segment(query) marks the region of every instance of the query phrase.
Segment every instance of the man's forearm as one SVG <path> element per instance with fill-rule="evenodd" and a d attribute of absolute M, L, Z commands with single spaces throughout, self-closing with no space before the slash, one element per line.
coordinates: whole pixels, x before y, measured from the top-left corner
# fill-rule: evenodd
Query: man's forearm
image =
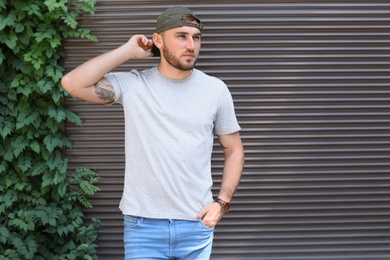
<path fill-rule="evenodd" d="M 112 70 L 121 64 L 132 58 L 131 52 L 123 45 L 118 48 L 94 58 L 84 63 L 64 76 L 64 81 L 73 88 L 79 88 L 88 87 L 94 84 L 100 80 L 104 75 Z"/>
<path fill-rule="evenodd" d="M 225 158 L 224 168 L 223 173 L 221 186 L 220 191 L 218 197 L 225 201 L 230 202 L 232 199 L 235 192 L 236 191 L 240 181 L 243 169 L 244 163 L 244 155 L 243 151 L 239 149 Z"/>

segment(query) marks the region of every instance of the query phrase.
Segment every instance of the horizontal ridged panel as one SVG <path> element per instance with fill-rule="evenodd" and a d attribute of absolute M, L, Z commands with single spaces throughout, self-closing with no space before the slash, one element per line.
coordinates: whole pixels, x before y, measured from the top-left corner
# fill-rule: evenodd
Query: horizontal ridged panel
<path fill-rule="evenodd" d="M 265 1 L 226 1 L 222 4 L 202 1 L 185 5 L 200 15 L 205 25 L 198 68 L 225 81 L 231 90 L 235 102 L 237 116 L 243 129 L 241 133 L 246 151 L 246 164 L 244 174 L 231 209 L 216 229 L 212 259 L 276 259 L 280 260 L 329 259 L 390 259 L 390 39 L 390 1 Z M 94 208 L 86 214 L 102 219 L 98 250 L 100 259 L 115 259 L 123 257 L 122 220 L 117 206 L 122 192 L 124 162 L 123 132 L 123 114 L 120 106 L 107 107 L 68 99 L 67 106 L 83 118 L 84 128 L 67 125 L 67 133 L 73 144 L 73 149 L 66 150 L 72 170 L 77 167 L 97 168 L 102 178 L 98 186 L 103 190 L 93 197 Z M 67 70 L 97 55 L 117 47 L 134 34 L 143 33 L 149 36 L 153 33 L 156 18 L 161 11 L 178 2 L 172 1 L 108 1 L 98 1 L 95 16 L 84 16 L 80 21 L 101 39 L 99 43 L 91 43 L 80 40 L 69 40 L 65 47 L 68 54 L 65 64 Z M 217 192 L 223 161 L 222 153 L 216 142 L 212 167 Z M 136 60 L 122 65 L 116 70 L 125 71 L 135 68 L 142 69 L 157 64 L 158 60 L 153 58 L 148 60 Z"/>

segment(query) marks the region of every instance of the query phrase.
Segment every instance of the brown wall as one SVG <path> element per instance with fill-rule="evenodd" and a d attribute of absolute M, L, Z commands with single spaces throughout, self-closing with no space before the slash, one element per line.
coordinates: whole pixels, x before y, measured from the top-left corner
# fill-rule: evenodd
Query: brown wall
<path fill-rule="evenodd" d="M 276 259 L 280 260 L 329 259 L 390 259 L 390 35 L 390 2 L 381 0 L 367 1 L 209 1 L 181 2 L 200 15 L 205 25 L 198 68 L 225 81 L 231 90 L 235 102 L 237 115 L 241 125 L 247 160 L 242 180 L 231 209 L 217 228 L 212 259 Z M 84 127 L 67 126 L 66 131 L 74 147 L 66 151 L 71 171 L 78 167 L 96 168 L 102 178 L 99 184 L 102 191 L 92 198 L 95 207 L 86 213 L 88 217 L 98 217 L 102 222 L 98 250 L 100 259 L 122 259 L 122 217 L 118 208 L 122 188 L 124 164 L 123 130 L 123 114 L 120 106 L 107 107 L 69 99 L 65 104 L 83 118 Z M 80 22 L 100 38 L 99 44 L 73 39 L 66 43 L 66 69 L 70 70 L 80 63 L 123 44 L 133 34 L 143 33 L 150 36 L 153 32 L 157 15 L 178 1 L 114 1 L 102 0 L 97 3 L 95 15 L 83 17 Z M 212 166 L 217 191 L 222 165 L 222 154 L 216 143 Z M 131 61 L 121 66 L 116 70 L 142 69 L 157 64 L 156 59 Z"/>

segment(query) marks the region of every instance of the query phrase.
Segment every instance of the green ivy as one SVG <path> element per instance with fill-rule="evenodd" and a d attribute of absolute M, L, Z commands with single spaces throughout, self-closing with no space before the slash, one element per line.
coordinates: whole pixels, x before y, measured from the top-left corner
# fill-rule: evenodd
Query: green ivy
<path fill-rule="evenodd" d="M 98 41 L 87 29 L 79 28 L 76 18 L 83 14 L 94 14 L 95 0 L 0 0 L 0 177 L 0 259 L 96 259 L 96 244 L 99 221 L 95 219 L 86 224 L 83 209 L 93 207 L 87 198 L 100 189 L 94 185 L 99 179 L 96 172 L 88 169 L 79 169 L 67 178 L 68 162 L 63 155 L 63 149 L 72 146 L 62 130 L 65 120 L 81 126 L 81 120 L 76 114 L 65 109 L 63 102 L 66 94 L 59 84 L 64 70 L 60 62 L 65 56 L 62 45 L 66 38 L 81 38 L 93 41 Z"/>

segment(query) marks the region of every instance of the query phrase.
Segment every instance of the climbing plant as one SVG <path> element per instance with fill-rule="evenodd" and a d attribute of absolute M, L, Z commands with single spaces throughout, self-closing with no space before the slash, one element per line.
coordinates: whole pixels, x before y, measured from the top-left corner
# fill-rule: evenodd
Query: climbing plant
<path fill-rule="evenodd" d="M 96 172 L 89 169 L 78 169 L 73 173 L 68 173 L 68 162 L 63 153 L 64 148 L 72 146 L 64 134 L 63 127 L 65 120 L 81 126 L 81 120 L 76 114 L 65 109 L 63 101 L 66 94 L 59 84 L 64 70 L 60 62 L 65 56 L 63 45 L 65 38 L 81 38 L 91 42 L 97 39 L 86 29 L 79 26 L 76 18 L 85 14 L 93 14 L 95 4 L 94 0 L 0 0 L 0 220 L 0 259 L 95 259 L 97 234 L 99 227 L 99 221 L 95 219 L 91 221 L 84 218 L 83 210 L 92 206 L 87 197 L 100 190 L 95 184 L 99 178 Z"/>

